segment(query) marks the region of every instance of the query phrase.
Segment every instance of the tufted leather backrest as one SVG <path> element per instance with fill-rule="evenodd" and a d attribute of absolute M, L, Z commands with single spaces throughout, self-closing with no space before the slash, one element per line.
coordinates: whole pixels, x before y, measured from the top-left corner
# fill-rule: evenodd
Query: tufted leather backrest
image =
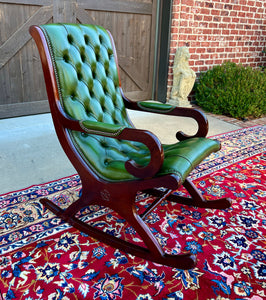
<path fill-rule="evenodd" d="M 88 121 L 101 122 L 101 126 L 105 124 L 117 124 L 128 127 L 133 127 L 127 115 L 120 89 L 120 81 L 117 67 L 115 50 L 111 36 L 107 30 L 100 26 L 77 24 L 47 24 L 40 27 L 45 35 L 52 61 L 57 83 L 60 100 L 62 106 L 67 115 L 76 120 L 84 122 Z M 72 130 L 68 130 L 69 135 L 75 148 L 95 173 L 102 178 L 113 181 L 120 180 L 130 180 L 135 177 L 128 173 L 125 167 L 125 162 L 130 159 L 134 159 L 138 164 L 145 165 L 149 162 L 150 156 L 149 152 L 146 146 L 140 143 L 116 139 L 93 134 L 89 134 Z M 146 157 L 142 158 L 143 153 L 147 153 Z"/>
<path fill-rule="evenodd" d="M 131 123 L 128 119 L 120 91 L 120 81 L 115 58 L 111 39 L 109 33 L 103 27 L 91 25 L 73 24 L 49 24 L 41 26 L 49 45 L 56 74 L 57 84 L 59 88 L 60 101 L 66 113 L 75 120 L 86 120 L 97 121 L 112 124 L 119 124 L 131 127 Z"/>

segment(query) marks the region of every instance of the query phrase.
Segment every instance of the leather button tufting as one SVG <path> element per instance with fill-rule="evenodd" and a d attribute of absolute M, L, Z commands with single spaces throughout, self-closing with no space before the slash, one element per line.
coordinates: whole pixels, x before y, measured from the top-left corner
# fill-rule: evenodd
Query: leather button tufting
<path fill-rule="evenodd" d="M 84 132 L 83 133 L 82 131 L 81 136 L 85 138 L 88 137 L 88 134 Z"/>
<path fill-rule="evenodd" d="M 63 55 L 63 59 L 67 64 L 69 61 L 69 54 L 68 53 L 64 53 Z"/>
<path fill-rule="evenodd" d="M 100 45 L 95 45 L 94 50 L 96 55 L 99 55 L 100 51 Z"/>
<path fill-rule="evenodd" d="M 96 69 L 96 62 L 92 62 L 91 65 L 91 69 L 93 73 Z"/>
<path fill-rule="evenodd" d="M 81 60 L 84 64 L 86 60 L 86 57 L 84 53 L 81 53 Z"/>
<path fill-rule="evenodd" d="M 103 122 L 103 114 L 100 114 L 98 117 L 98 121 L 101 122 Z"/>
<path fill-rule="evenodd" d="M 102 107 L 103 112 L 105 110 L 106 110 L 104 106 L 105 102 L 105 97 L 103 96 L 101 96 L 99 100 L 100 103 Z"/>
<path fill-rule="evenodd" d="M 91 115 L 91 112 L 89 108 L 87 108 L 86 107 L 85 112 L 88 117 Z"/>
<path fill-rule="evenodd" d="M 110 58 L 113 53 L 112 49 L 110 48 L 107 49 L 107 50 L 109 58 L 110 60 Z"/>
<path fill-rule="evenodd" d="M 103 148 L 107 148 L 108 146 L 107 142 L 105 140 L 101 140 L 100 143 L 100 144 Z"/>
<path fill-rule="evenodd" d="M 106 72 L 106 75 L 109 71 L 109 62 L 107 59 L 104 63 L 104 68 Z"/>
<path fill-rule="evenodd" d="M 104 161 L 104 165 L 107 165 L 105 166 L 109 165 L 110 161 L 111 163 L 111 159 L 106 158 Z"/>
<path fill-rule="evenodd" d="M 117 97 L 115 93 L 114 92 L 111 96 L 112 100 L 114 104 L 115 105 L 116 105 L 116 101 Z"/>
<path fill-rule="evenodd" d="M 88 35 L 84 35 L 85 44 L 88 45 L 89 43 L 89 36 Z"/>
<path fill-rule="evenodd" d="M 77 74 L 78 80 L 82 80 L 82 74 L 79 72 L 77 72 Z"/>
<path fill-rule="evenodd" d="M 95 54 L 96 58 L 96 61 L 99 61 L 100 56 L 99 53 L 97 53 Z"/>
<path fill-rule="evenodd" d="M 108 92 L 107 87 L 107 82 L 105 78 L 103 78 L 101 82 L 101 84 L 103 88 L 104 93 L 106 94 Z"/>
<path fill-rule="evenodd" d="M 68 42 L 71 44 L 72 44 L 74 40 L 72 35 L 68 34 L 67 37 Z"/>
<path fill-rule="evenodd" d="M 87 84 L 89 91 L 90 94 L 93 88 L 93 79 L 91 78 L 89 78 L 89 80 Z"/>
<path fill-rule="evenodd" d="M 61 87 L 61 95 L 67 114 L 74 119 L 92 120 L 109 124 L 121 124 L 131 126 L 127 121 L 123 121 L 122 111 L 124 111 L 119 86 L 119 78 L 117 73 L 116 64 L 110 39 L 107 32 L 99 30 L 95 30 L 93 26 L 84 26 L 80 25 L 76 26 L 70 26 L 66 25 L 66 31 L 63 42 L 55 37 L 53 41 L 56 45 L 54 49 L 56 51 L 55 62 L 58 72 L 58 83 Z M 108 151 L 109 166 L 113 164 L 113 155 L 116 155 L 116 149 L 120 143 L 112 140 L 110 149 L 110 141 L 108 141 L 109 146 L 101 146 L 99 141 L 95 142 L 92 147 L 100 148 L 104 149 L 105 156 L 101 158 L 101 165 L 103 163 Z M 85 144 L 91 142 L 90 138 L 93 134 L 83 133 L 75 133 L 77 143 Z M 123 115 L 126 119 L 126 114 Z"/>

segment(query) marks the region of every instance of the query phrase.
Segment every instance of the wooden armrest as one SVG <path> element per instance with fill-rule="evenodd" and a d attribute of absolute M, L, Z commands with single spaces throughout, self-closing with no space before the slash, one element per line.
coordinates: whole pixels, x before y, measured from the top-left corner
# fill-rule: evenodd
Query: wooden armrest
<path fill-rule="evenodd" d="M 149 164 L 146 166 L 141 166 L 137 164 L 134 160 L 129 160 L 125 162 L 125 167 L 128 172 L 134 176 L 138 178 L 144 178 L 153 177 L 160 170 L 163 163 L 164 157 L 164 153 L 163 148 L 158 138 L 154 134 L 149 131 L 126 127 L 121 125 L 109 124 L 104 123 L 100 122 L 88 121 L 90 120 L 81 121 L 73 120 L 69 118 L 64 113 L 60 115 L 61 123 L 65 128 L 86 133 L 104 136 L 117 139 L 124 140 L 134 141 L 142 143 L 149 149 L 151 158 Z"/>
<path fill-rule="evenodd" d="M 156 113 L 176 116 L 187 117 L 194 119 L 197 123 L 198 129 L 195 135 L 188 135 L 179 130 L 176 134 L 176 138 L 179 140 L 183 140 L 194 137 L 206 137 L 209 129 L 208 125 L 208 121 L 205 115 L 200 111 L 196 109 L 192 108 L 180 107 L 176 107 L 171 105 L 158 102 L 142 101 L 134 102 L 127 98 L 123 95 L 122 93 L 126 108 L 134 110 L 150 112 L 151 113 Z"/>

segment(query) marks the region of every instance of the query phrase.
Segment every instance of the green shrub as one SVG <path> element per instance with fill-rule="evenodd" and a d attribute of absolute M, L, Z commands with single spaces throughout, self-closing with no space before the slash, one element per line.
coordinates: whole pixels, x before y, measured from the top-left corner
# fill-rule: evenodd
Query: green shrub
<path fill-rule="evenodd" d="M 230 62 L 225 62 L 220 66 L 216 66 L 200 75 L 199 80 L 195 85 L 195 93 L 196 103 L 205 110 L 217 114 L 229 115 L 235 118 L 256 118 L 260 117 L 266 113 L 266 72 L 258 69 L 254 69 Z"/>

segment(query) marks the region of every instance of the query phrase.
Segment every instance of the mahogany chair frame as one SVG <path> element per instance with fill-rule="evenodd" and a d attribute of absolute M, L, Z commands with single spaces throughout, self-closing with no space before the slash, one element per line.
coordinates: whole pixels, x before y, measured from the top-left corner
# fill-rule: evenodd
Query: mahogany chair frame
<path fill-rule="evenodd" d="M 44 33 L 38 26 L 30 26 L 30 32 L 36 43 L 40 54 L 51 112 L 57 136 L 66 154 L 79 174 L 82 185 L 82 196 L 67 208 L 63 210 L 48 199 L 41 199 L 42 203 L 57 216 L 81 231 L 104 243 L 136 256 L 161 264 L 181 269 L 190 269 L 196 267 L 196 256 L 188 252 L 177 255 L 166 254 L 144 221 L 145 217 L 158 205 L 165 199 L 173 202 L 205 208 L 212 208 L 225 209 L 231 206 L 231 200 L 224 198 L 212 201 L 208 201 L 204 199 L 191 181 L 187 179 L 182 183 L 181 178 L 175 174 L 169 174 L 164 176 L 154 177 L 162 165 L 164 157 L 162 145 L 156 136 L 151 132 L 134 128 L 125 128 L 112 138 L 141 142 L 149 148 L 151 157 L 149 164 L 144 168 L 129 160 L 125 164 L 127 171 L 137 177 L 136 180 L 121 182 L 109 182 L 101 178 L 91 170 L 75 147 L 69 136 L 68 129 L 88 133 L 78 120 L 73 120 L 65 113 L 60 101 L 55 72 Z M 110 235 L 79 220 L 76 215 L 81 209 L 90 205 L 97 205 L 109 207 L 115 211 L 131 225 L 143 240 L 147 247 L 137 245 Z M 198 123 L 198 129 L 195 135 L 189 136 L 181 132 L 177 132 L 176 136 L 179 141 L 193 137 L 206 137 L 208 130 L 208 122 L 206 118 L 199 110 L 189 108 L 174 107 L 164 112 L 171 115 L 193 118 Z M 136 195 L 140 190 L 156 197 L 156 201 L 139 216 L 136 207 Z M 126 108 L 134 110 L 139 110 L 157 113 L 163 112 L 155 109 L 146 109 L 144 105 L 130 100 L 124 96 L 121 86 L 121 82 L 118 82 Z M 191 197 L 181 197 L 171 193 L 182 185 L 186 188 Z M 167 192 L 161 192 L 160 187 L 164 187 Z M 99 131 L 98 134 L 105 136 L 105 132 Z M 114 43 L 111 34 L 110 35 L 115 50 Z"/>

